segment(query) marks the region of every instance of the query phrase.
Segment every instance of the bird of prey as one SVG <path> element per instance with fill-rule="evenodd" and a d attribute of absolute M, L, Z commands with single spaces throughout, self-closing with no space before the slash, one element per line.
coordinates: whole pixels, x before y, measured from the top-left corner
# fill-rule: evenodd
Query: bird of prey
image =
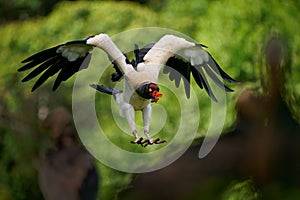
<path fill-rule="evenodd" d="M 98 47 L 106 52 L 116 71 L 111 78 L 112 81 L 119 81 L 124 77 L 124 86 L 122 91 L 114 88 L 106 88 L 104 85 L 92 84 L 90 86 L 102 92 L 113 95 L 120 109 L 120 115 L 126 118 L 135 140 L 130 142 L 135 144 L 148 145 L 162 143 L 166 141 L 158 139 L 153 139 L 149 134 L 151 115 L 152 111 L 151 102 L 156 102 L 163 96 L 158 85 L 158 79 L 159 73 L 162 67 L 164 73 L 169 75 L 170 80 L 178 87 L 182 79 L 187 98 L 190 98 L 190 81 L 192 76 L 199 87 L 204 88 L 208 95 L 215 101 L 217 100 L 211 89 L 206 76 L 210 77 L 214 83 L 227 92 L 234 91 L 222 83 L 222 79 L 229 83 L 239 83 L 223 71 L 208 51 L 205 50 L 206 46 L 201 44 L 188 41 L 186 39 L 172 35 L 165 35 L 156 42 L 149 44 L 140 49 L 136 44 L 134 51 L 135 58 L 130 61 L 126 55 L 119 49 L 107 34 L 99 34 L 80 40 L 70 41 L 42 51 L 34 54 L 21 62 L 26 64 L 17 70 L 20 72 L 34 68 L 21 82 L 26 82 L 40 75 L 32 88 L 32 92 L 40 86 L 51 76 L 58 74 L 53 86 L 53 92 L 57 89 L 60 84 L 82 69 L 82 65 L 88 66 L 93 48 Z M 144 133 L 146 140 L 139 136 L 135 126 L 135 111 L 141 110 L 144 124 Z"/>

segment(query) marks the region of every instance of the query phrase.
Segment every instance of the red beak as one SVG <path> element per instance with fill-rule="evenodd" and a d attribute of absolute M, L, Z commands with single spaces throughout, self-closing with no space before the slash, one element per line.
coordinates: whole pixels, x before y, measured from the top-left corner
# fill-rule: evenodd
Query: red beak
<path fill-rule="evenodd" d="M 162 93 L 158 91 L 154 91 L 152 94 L 152 96 L 154 100 L 154 102 L 157 102 L 159 99 L 160 98 L 164 95 Z"/>

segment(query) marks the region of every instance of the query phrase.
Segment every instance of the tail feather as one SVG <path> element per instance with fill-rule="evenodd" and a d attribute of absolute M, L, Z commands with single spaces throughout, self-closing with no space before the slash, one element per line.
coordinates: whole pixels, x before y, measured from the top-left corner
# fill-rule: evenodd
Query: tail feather
<path fill-rule="evenodd" d="M 101 92 L 112 95 L 119 93 L 121 93 L 124 91 L 120 90 L 113 88 L 108 88 L 102 85 L 94 84 L 90 84 L 91 87 Z"/>

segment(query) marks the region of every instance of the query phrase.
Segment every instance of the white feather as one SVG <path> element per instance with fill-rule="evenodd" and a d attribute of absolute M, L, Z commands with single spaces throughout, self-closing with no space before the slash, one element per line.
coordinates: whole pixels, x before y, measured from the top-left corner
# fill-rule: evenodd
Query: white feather
<path fill-rule="evenodd" d="M 149 62 L 161 64 L 165 63 L 170 57 L 176 54 L 181 49 L 195 46 L 195 44 L 186 40 L 183 38 L 178 37 L 171 35 L 165 35 L 154 45 L 144 57 L 145 63 L 149 63 Z"/>
<path fill-rule="evenodd" d="M 65 45 L 58 48 L 56 52 L 59 53 L 61 53 L 63 57 L 67 58 L 70 62 L 77 60 L 80 57 L 84 57 L 88 51 L 89 52 L 92 48 L 92 47 L 87 45 L 73 44 L 71 45 Z"/>
<path fill-rule="evenodd" d="M 134 70 L 131 65 L 128 65 L 125 60 L 126 60 L 125 56 L 123 54 L 107 34 L 99 34 L 87 40 L 87 44 L 93 45 L 98 47 L 105 51 L 109 56 L 111 60 L 115 61 L 124 73 Z"/>
<path fill-rule="evenodd" d="M 203 64 L 204 62 L 208 62 L 209 61 L 209 57 L 208 53 L 203 50 L 200 46 L 195 46 L 193 47 L 182 50 L 184 51 L 181 53 L 184 58 L 190 61 L 191 65 L 195 66 Z"/>

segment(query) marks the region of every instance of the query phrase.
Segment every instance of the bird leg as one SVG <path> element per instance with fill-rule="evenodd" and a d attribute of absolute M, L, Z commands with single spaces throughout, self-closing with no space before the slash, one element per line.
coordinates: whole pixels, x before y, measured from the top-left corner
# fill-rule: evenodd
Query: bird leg
<path fill-rule="evenodd" d="M 131 141 L 131 143 L 136 144 L 141 144 L 142 146 L 142 143 L 141 143 L 143 139 L 142 137 L 139 137 L 135 126 L 135 111 L 133 107 L 133 106 L 128 103 L 125 102 L 123 98 L 123 93 L 117 93 L 119 94 L 115 94 L 114 97 L 116 101 L 119 106 L 120 110 L 120 115 L 125 117 L 126 118 L 133 135 L 135 138 L 135 140 L 133 141 Z"/>
<path fill-rule="evenodd" d="M 163 140 L 158 139 L 160 138 L 154 139 L 153 140 L 149 133 L 151 117 L 152 113 L 152 108 L 150 104 L 149 104 L 142 110 L 142 114 L 144 123 L 144 133 L 147 139 L 141 142 L 145 148 L 147 145 L 158 144 L 164 143 L 167 141 Z"/>
<path fill-rule="evenodd" d="M 142 143 L 141 143 L 143 139 L 142 137 L 139 137 L 135 126 L 135 112 L 133 107 L 131 106 L 133 105 L 128 104 L 124 107 L 126 107 L 123 111 L 129 125 L 131 129 L 132 133 L 135 138 L 135 140 L 133 141 L 131 141 L 131 143 L 136 144 L 141 144 L 142 146 Z"/>
<path fill-rule="evenodd" d="M 139 144 L 143 146 L 142 142 L 143 138 L 138 136 L 137 131 L 135 130 L 133 130 L 132 133 L 135 138 L 135 140 L 133 141 L 129 141 L 133 144 Z"/>
<path fill-rule="evenodd" d="M 149 134 L 150 124 L 152 112 L 152 108 L 150 104 L 147 104 L 143 110 L 142 109 L 142 114 L 144 125 L 144 134 L 149 142 L 149 143 L 153 143 L 153 140 Z"/>

